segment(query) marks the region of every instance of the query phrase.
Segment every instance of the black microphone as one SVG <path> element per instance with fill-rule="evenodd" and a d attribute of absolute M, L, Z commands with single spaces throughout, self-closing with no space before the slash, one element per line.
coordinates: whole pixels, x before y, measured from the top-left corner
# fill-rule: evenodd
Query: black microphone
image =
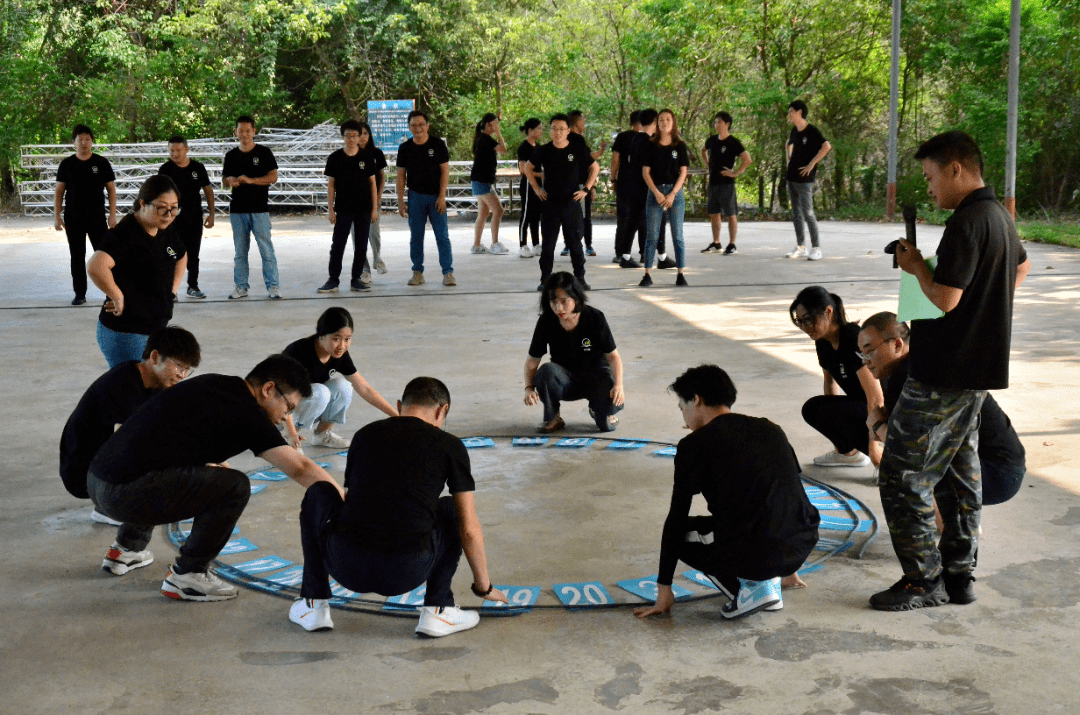
<path fill-rule="evenodd" d="M 902 211 L 905 223 L 906 231 L 906 239 L 912 246 L 916 246 L 916 223 L 917 211 L 915 205 L 905 204 Z"/>

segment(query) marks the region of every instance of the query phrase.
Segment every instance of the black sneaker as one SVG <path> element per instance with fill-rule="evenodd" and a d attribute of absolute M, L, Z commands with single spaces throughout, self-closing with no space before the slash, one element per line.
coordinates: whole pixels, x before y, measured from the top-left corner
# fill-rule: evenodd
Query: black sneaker
<path fill-rule="evenodd" d="M 689 285 L 688 284 L 685 278 L 684 274 L 680 273 L 677 277 L 675 284 L 677 286 L 685 287 Z"/>
<path fill-rule="evenodd" d="M 567 247 L 563 247 L 565 248 L 561 251 L 560 256 L 564 257 L 569 255 L 569 250 Z"/>
<path fill-rule="evenodd" d="M 351 280 L 351 291 L 370 291 L 371 289 L 370 284 L 365 283 L 358 278 Z"/>
<path fill-rule="evenodd" d="M 86 303 L 86 300 L 85 296 L 75 296 L 71 302 L 71 306 L 80 306 Z"/>
<path fill-rule="evenodd" d="M 627 268 L 632 269 L 641 268 L 641 264 L 634 260 L 635 259 L 629 258 L 631 259 L 619 259 L 619 266 L 622 268 Z"/>
<path fill-rule="evenodd" d="M 591 290 L 591 286 L 585 281 L 584 277 L 579 277 L 578 279 L 581 285 L 584 290 Z"/>
<path fill-rule="evenodd" d="M 328 293 L 337 292 L 339 285 L 337 281 L 329 280 L 316 290 L 319 293 Z"/>
<path fill-rule="evenodd" d="M 717 243 L 710 243 L 707 247 L 701 250 L 701 253 L 705 254 L 716 253 L 721 253 L 722 249 L 721 244 Z"/>
<path fill-rule="evenodd" d="M 196 299 L 204 299 L 207 297 L 205 293 L 201 291 L 198 287 L 189 287 L 187 290 L 188 297 Z"/>
<path fill-rule="evenodd" d="M 869 601 L 872 608 L 884 611 L 906 611 L 926 607 L 932 607 L 942 605 L 949 601 L 949 597 L 945 589 L 943 581 L 940 577 L 931 581 L 919 579 L 910 579 L 905 576 L 887 590 L 874 594 Z"/>
<path fill-rule="evenodd" d="M 733 255 L 737 253 L 737 248 L 735 244 L 729 243 L 725 248 L 723 252 L 723 256 L 728 256 Z"/>
<path fill-rule="evenodd" d="M 653 285 L 653 282 L 650 274 L 646 273 L 643 277 L 639 283 L 639 287 L 649 287 Z"/>
<path fill-rule="evenodd" d="M 677 268 L 677 263 L 669 257 L 662 260 L 658 261 L 657 266 L 658 269 L 664 269 Z"/>
<path fill-rule="evenodd" d="M 172 293 L 172 302 L 175 303 L 179 303 L 178 295 L 176 293 Z"/>
<path fill-rule="evenodd" d="M 949 603 L 960 605 L 966 605 L 975 602 L 977 598 L 972 584 L 976 579 L 972 574 L 965 574 L 951 575 L 945 574 L 943 578 L 945 591 L 948 595 Z"/>

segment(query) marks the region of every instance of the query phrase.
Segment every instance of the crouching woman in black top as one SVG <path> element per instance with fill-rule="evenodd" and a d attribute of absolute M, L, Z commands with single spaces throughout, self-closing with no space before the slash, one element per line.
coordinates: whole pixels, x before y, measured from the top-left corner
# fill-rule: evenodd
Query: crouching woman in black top
<path fill-rule="evenodd" d="M 531 406 L 542 401 L 544 408 L 544 424 L 538 429 L 542 434 L 561 430 L 566 425 L 560 414 L 560 401 L 588 400 L 590 414 L 601 432 L 612 432 L 618 424 L 616 413 L 624 407 L 623 376 L 622 363 L 603 312 L 586 305 L 585 289 L 579 279 L 566 272 L 558 272 L 551 275 L 543 285 L 540 303 L 540 317 L 536 325 L 525 365 L 525 404 Z M 540 359 L 550 349 L 551 361 L 541 366 Z"/>

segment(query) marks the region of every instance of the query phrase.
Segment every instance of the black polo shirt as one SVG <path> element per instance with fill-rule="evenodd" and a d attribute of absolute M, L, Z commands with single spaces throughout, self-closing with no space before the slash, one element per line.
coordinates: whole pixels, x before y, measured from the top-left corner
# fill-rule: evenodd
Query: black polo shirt
<path fill-rule="evenodd" d="M 225 154 L 222 173 L 224 177 L 233 177 L 246 176 L 250 178 L 262 178 L 278 168 L 273 152 L 263 145 L 256 144 L 251 151 L 244 152 L 238 146 Z M 269 185 L 242 184 L 232 189 L 230 213 L 263 213 L 268 211 L 268 204 Z"/>
<path fill-rule="evenodd" d="M 411 138 L 399 146 L 396 163 L 397 169 L 406 169 L 406 185 L 409 190 L 431 196 L 438 196 L 441 178 L 441 165 L 449 162 L 449 154 L 445 143 L 440 139 L 429 135 L 428 140 L 420 146 Z"/>
<path fill-rule="evenodd" d="M 717 134 L 707 139 L 704 148 L 709 152 L 709 183 L 714 185 L 723 184 L 735 184 L 735 178 L 723 175 L 724 170 L 733 169 L 739 156 L 746 150 L 741 142 L 735 137 L 730 135 L 725 139 L 721 140 Z"/>
<path fill-rule="evenodd" d="M 575 192 L 579 190 L 581 168 L 583 164 L 588 175 L 588 167 L 595 163 L 587 151 L 581 149 L 573 142 L 568 142 L 567 146 L 560 149 L 550 142 L 536 148 L 529 160 L 534 169 L 544 174 L 543 187 L 547 193 L 549 201 L 560 202 L 571 200 Z"/>
<path fill-rule="evenodd" d="M 98 317 L 102 325 L 117 332 L 149 335 L 155 330 L 167 325 L 173 314 L 172 290 L 177 262 L 186 254 L 186 248 L 174 229 L 174 224 L 152 236 L 146 233 L 133 214 L 128 214 L 107 234 L 100 250 L 114 259 L 113 278 L 124 296 L 124 309 L 120 316 L 105 311 L 104 303 Z"/>
<path fill-rule="evenodd" d="M 816 177 L 817 166 L 806 176 L 800 175 L 800 169 L 808 165 L 821 149 L 826 140 L 820 131 L 813 124 L 807 124 L 803 131 L 799 131 L 793 126 L 789 136 L 788 144 L 792 146 L 792 152 L 786 175 L 787 181 L 794 183 L 812 183 Z"/>
<path fill-rule="evenodd" d="M 564 330 L 554 312 L 546 311 L 538 319 L 529 349 L 530 357 L 538 359 L 550 350 L 551 361 L 572 372 L 587 371 L 607 364 L 605 356 L 617 349 L 604 313 L 586 304 L 581 311 L 578 325 L 571 331 Z"/>
<path fill-rule="evenodd" d="M 84 161 L 73 155 L 62 160 L 57 169 L 56 182 L 65 184 L 64 206 L 65 216 L 72 215 L 103 216 L 103 211 L 106 185 L 116 180 L 110 161 L 97 154 L 92 154 L 90 158 Z"/>
<path fill-rule="evenodd" d="M 176 220 L 193 221 L 197 219 L 201 222 L 202 218 L 202 199 L 204 187 L 212 185 L 204 165 L 200 162 L 190 159 L 187 166 L 181 168 L 170 159 L 159 167 L 158 173 L 167 176 L 173 180 L 180 192 L 179 201 L 181 211 Z"/>

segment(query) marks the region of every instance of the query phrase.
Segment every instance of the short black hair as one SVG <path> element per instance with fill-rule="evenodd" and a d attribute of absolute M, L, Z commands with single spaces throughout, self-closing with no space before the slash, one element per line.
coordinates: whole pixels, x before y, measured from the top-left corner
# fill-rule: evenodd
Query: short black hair
<path fill-rule="evenodd" d="M 411 121 L 414 117 L 421 116 L 425 121 L 430 122 L 428 115 L 424 111 L 418 110 L 413 110 L 409 112 L 407 117 L 407 121 Z"/>
<path fill-rule="evenodd" d="M 639 120 L 642 126 L 649 126 L 656 122 L 658 114 L 657 110 L 650 108 L 639 111 Z"/>
<path fill-rule="evenodd" d="M 796 323 L 796 308 L 801 305 L 811 316 L 822 315 L 827 307 L 833 308 L 833 317 L 841 328 L 848 322 L 842 300 L 838 295 L 831 293 L 822 286 L 808 286 L 800 291 L 789 308 L 789 314 L 793 323 Z"/>
<path fill-rule="evenodd" d="M 78 124 L 73 128 L 71 136 L 72 140 L 76 140 L 79 135 L 84 134 L 88 134 L 94 140 L 94 135 L 92 130 L 87 125 L 83 124 Z"/>
<path fill-rule="evenodd" d="M 346 327 L 353 329 L 354 325 L 353 319 L 350 313 L 345 308 L 339 307 L 332 307 L 323 312 L 317 322 L 316 331 L 316 335 L 320 337 L 333 334 Z"/>
<path fill-rule="evenodd" d="M 234 123 L 234 127 L 244 123 L 250 124 L 253 129 L 257 127 L 254 119 L 248 115 L 239 115 Z"/>
<path fill-rule="evenodd" d="M 173 134 L 168 140 L 167 144 L 182 144 L 188 146 L 186 138 L 178 134 Z"/>
<path fill-rule="evenodd" d="M 549 123 L 549 127 L 556 121 L 562 121 L 568 125 L 569 127 L 570 123 L 569 117 L 563 113 L 556 113 L 550 118 Z"/>
<path fill-rule="evenodd" d="M 917 161 L 928 159 L 943 167 L 954 161 L 958 162 L 970 171 L 977 171 L 980 177 L 983 175 L 983 160 L 981 152 L 975 140 L 969 135 L 960 131 L 950 131 L 932 137 L 920 145 L 914 156 Z"/>
<path fill-rule="evenodd" d="M 436 378 L 421 376 L 413 379 L 405 386 L 401 401 L 403 406 L 437 407 L 443 405 L 449 407 L 451 403 L 450 394 L 445 384 Z"/>
<path fill-rule="evenodd" d="M 861 329 L 874 328 L 883 338 L 890 339 L 897 336 L 907 344 L 909 337 L 909 329 L 907 323 L 902 321 L 897 321 L 897 314 L 886 311 L 874 314 L 867 318 L 862 322 Z"/>
<path fill-rule="evenodd" d="M 728 112 L 724 111 L 719 111 L 714 117 L 714 121 L 718 119 L 729 125 L 729 129 L 733 122 L 733 118 Z"/>
<path fill-rule="evenodd" d="M 737 391 L 732 381 L 726 372 L 718 366 L 710 364 L 703 364 L 696 367 L 689 368 L 670 385 L 669 389 L 685 402 L 692 402 L 695 396 L 701 397 L 703 402 L 706 406 L 715 407 L 724 406 L 729 408 L 735 403 Z"/>
<path fill-rule="evenodd" d="M 584 117 L 582 110 L 575 109 L 567 113 L 567 116 L 570 122 L 575 122 L 579 119 Z"/>
<path fill-rule="evenodd" d="M 161 196 L 167 193 L 174 193 L 179 201 L 181 194 L 176 184 L 169 176 L 162 174 L 154 174 L 147 178 L 141 186 L 137 197 L 133 203 L 133 211 L 137 213 L 143 205 L 148 205 Z"/>
<path fill-rule="evenodd" d="M 558 289 L 562 289 L 575 303 L 574 313 L 580 313 L 587 301 L 585 289 L 580 280 L 569 272 L 561 271 L 551 274 L 545 282 L 541 293 L 539 311 L 541 315 L 548 313 L 554 314 L 550 306 L 551 302 L 554 298 Z"/>
<path fill-rule="evenodd" d="M 519 128 L 519 132 L 526 133 L 531 131 L 542 124 L 541 120 L 535 117 L 531 117 L 524 122 Z"/>
<path fill-rule="evenodd" d="M 640 123 L 640 111 L 636 110 L 630 113 L 629 117 L 629 121 L 631 125 L 636 123 Z"/>
<path fill-rule="evenodd" d="M 157 330 L 150 334 L 142 355 L 143 360 L 148 360 L 155 349 L 162 357 L 171 358 L 192 368 L 198 367 L 201 361 L 201 348 L 194 335 L 188 331 L 176 325 L 171 325 Z"/>
<path fill-rule="evenodd" d="M 805 102 L 801 100 L 793 100 L 789 105 L 789 109 L 794 109 L 797 111 L 799 111 L 804 119 L 807 117 L 808 112 L 808 108 Z"/>
<path fill-rule="evenodd" d="M 282 393 L 297 392 L 304 398 L 310 397 L 312 393 L 311 382 L 307 369 L 299 362 L 286 354 L 273 354 L 257 364 L 245 378 L 248 383 L 256 387 L 260 387 L 268 382 L 273 382 Z"/>
<path fill-rule="evenodd" d="M 340 125 L 340 133 L 343 137 L 348 130 L 361 132 L 362 128 L 359 121 L 352 119 L 348 119 Z"/>

